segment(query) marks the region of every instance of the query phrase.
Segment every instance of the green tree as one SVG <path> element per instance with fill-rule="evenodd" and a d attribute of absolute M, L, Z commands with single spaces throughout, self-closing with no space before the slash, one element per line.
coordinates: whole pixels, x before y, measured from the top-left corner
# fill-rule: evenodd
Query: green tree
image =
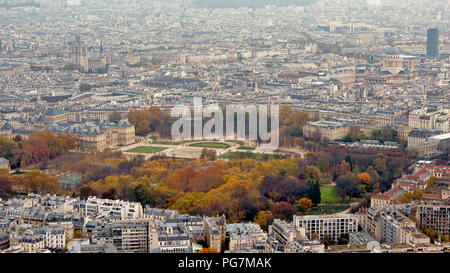
<path fill-rule="evenodd" d="M 136 186 L 134 190 L 135 197 L 137 202 L 140 202 L 143 206 L 150 205 L 154 205 L 155 203 L 155 197 L 152 193 L 151 189 L 141 184 L 140 184 Z"/>
<path fill-rule="evenodd" d="M 314 205 L 316 205 L 320 204 L 321 200 L 321 194 L 319 181 L 314 181 L 316 182 L 309 182 L 309 195 L 308 195 Z"/>

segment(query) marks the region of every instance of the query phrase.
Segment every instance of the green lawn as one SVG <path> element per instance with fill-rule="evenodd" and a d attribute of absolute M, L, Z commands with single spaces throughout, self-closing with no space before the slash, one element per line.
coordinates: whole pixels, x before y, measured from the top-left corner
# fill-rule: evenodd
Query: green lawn
<path fill-rule="evenodd" d="M 206 140 L 183 140 L 179 141 L 161 140 L 155 140 L 151 142 L 151 144 L 162 145 L 180 145 L 195 142 L 199 142 L 204 141 Z"/>
<path fill-rule="evenodd" d="M 245 145 L 245 142 L 240 140 L 228 140 L 227 142 L 233 143 L 237 144 L 241 146 Z"/>
<path fill-rule="evenodd" d="M 221 149 L 225 149 L 231 147 L 227 144 L 223 143 L 210 142 L 207 142 L 203 143 L 197 143 L 189 145 L 189 146 L 194 147 L 211 148 Z"/>
<path fill-rule="evenodd" d="M 346 204 L 326 204 L 322 205 L 322 204 L 312 208 L 307 214 L 310 215 L 321 215 L 332 214 L 344 211 L 350 207 L 350 205 Z"/>
<path fill-rule="evenodd" d="M 156 153 L 164 150 L 168 148 L 165 147 L 149 146 L 141 146 L 127 151 L 127 152 L 134 153 Z"/>
<path fill-rule="evenodd" d="M 331 185 L 324 185 L 320 187 L 321 193 L 321 203 L 334 203 L 334 204 L 343 202 L 342 201 L 341 198 L 338 196 L 336 191 L 335 186 Z"/>
<path fill-rule="evenodd" d="M 182 144 L 181 142 L 177 142 L 165 141 L 154 141 L 152 142 L 151 143 L 151 144 L 162 145 L 178 145 Z"/>
<path fill-rule="evenodd" d="M 67 186 L 74 186 L 82 180 L 82 177 L 80 176 L 74 176 L 72 177 L 68 177 L 61 180 L 60 179 L 60 183 L 63 189 L 67 188 Z"/>
<path fill-rule="evenodd" d="M 254 147 L 242 146 L 237 149 L 241 150 L 253 150 L 257 149 Z"/>

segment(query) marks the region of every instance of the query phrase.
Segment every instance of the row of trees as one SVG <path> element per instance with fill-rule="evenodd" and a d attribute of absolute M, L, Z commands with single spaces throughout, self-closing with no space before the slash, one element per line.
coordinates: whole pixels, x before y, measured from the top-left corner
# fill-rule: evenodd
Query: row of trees
<path fill-rule="evenodd" d="M 51 176 L 45 173 L 38 170 L 34 170 L 21 174 L 10 175 L 8 171 L 4 169 L 0 169 L 0 198 L 5 199 L 9 198 L 14 194 L 27 193 L 31 192 L 40 193 L 48 193 L 57 194 L 61 193 L 61 189 L 59 181 L 56 177 Z"/>
<path fill-rule="evenodd" d="M 343 139 L 344 142 L 352 142 L 364 140 L 377 140 L 381 142 L 381 143 L 388 142 L 396 142 L 400 143 L 401 141 L 396 130 L 392 129 L 388 127 L 383 127 L 382 129 L 378 129 L 371 131 L 369 135 L 364 134 L 359 126 L 355 125 L 351 125 L 350 127 L 349 134 L 346 135 Z"/>
<path fill-rule="evenodd" d="M 76 148 L 76 137 L 66 134 L 62 134 L 56 135 L 50 131 L 32 133 L 27 139 L 23 140 L 19 137 L 14 139 L 11 139 L 0 137 L 0 156 L 9 160 L 13 168 L 15 167 L 26 166 L 46 160 L 50 160 L 67 153 Z"/>
<path fill-rule="evenodd" d="M 170 117 L 167 113 L 163 112 L 157 107 L 152 107 L 146 110 L 131 110 L 128 115 L 128 118 L 131 123 L 136 126 L 136 134 L 142 136 L 152 133 L 157 133 L 163 137 L 170 137 L 171 126 L 174 119 Z M 296 146 L 303 134 L 303 126 L 310 120 L 307 112 L 303 111 L 294 111 L 290 106 L 282 106 L 280 109 L 280 144 L 284 146 Z M 113 113 L 111 117 L 114 121 L 121 119 L 121 115 L 118 113 Z M 248 116 L 247 114 L 246 128 L 248 128 Z M 206 119 L 202 122 L 204 123 L 209 119 Z M 268 122 L 270 126 L 270 116 Z M 235 127 L 238 125 L 235 121 Z M 226 121 L 224 120 L 224 126 Z M 245 132 L 248 133 L 248 129 Z"/>

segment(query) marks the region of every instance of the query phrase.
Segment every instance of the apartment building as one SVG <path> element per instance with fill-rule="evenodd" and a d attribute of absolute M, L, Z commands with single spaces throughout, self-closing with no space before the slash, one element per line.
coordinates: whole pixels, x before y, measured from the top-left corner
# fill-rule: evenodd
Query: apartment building
<path fill-rule="evenodd" d="M 35 235 L 42 236 L 44 240 L 44 242 L 45 248 L 57 248 L 61 249 L 65 248 L 66 244 L 66 237 L 65 230 L 64 228 L 60 228 L 54 227 L 56 228 L 45 228 L 35 229 L 32 231 Z"/>
<path fill-rule="evenodd" d="M 273 223 L 269 227 L 269 235 L 274 237 L 280 244 L 285 245 L 295 241 L 295 240 L 299 240 L 303 238 L 306 234 L 305 233 L 305 229 L 300 229 L 297 231 L 293 224 L 294 223 L 288 223 L 282 220 L 278 219 L 274 219 Z"/>
<path fill-rule="evenodd" d="M 83 213 L 85 215 L 90 215 L 101 214 L 106 216 L 110 216 L 117 219 L 136 219 L 143 218 L 143 212 L 142 205 L 137 202 L 133 202 L 118 200 L 100 199 L 94 196 L 92 196 L 85 200 L 80 201 L 79 208 Z"/>
<path fill-rule="evenodd" d="M 144 219 L 148 219 L 165 221 L 166 220 L 177 215 L 177 211 L 173 210 L 163 209 L 146 207 L 144 210 L 144 214 L 143 215 Z"/>
<path fill-rule="evenodd" d="M 232 253 L 236 253 L 248 251 L 252 251 L 261 253 L 265 253 L 266 249 L 267 238 L 267 234 L 260 228 L 260 226 L 254 223 L 238 223 L 234 224 L 226 224 L 226 231 L 230 239 L 229 244 L 229 251 Z"/>
<path fill-rule="evenodd" d="M 346 234 L 358 231 L 358 217 L 354 215 L 350 214 L 344 214 L 340 215 L 315 215 L 301 216 L 295 215 L 293 220 L 295 228 L 296 229 L 304 228 L 306 232 L 311 238 L 312 234 L 317 234 L 319 239 L 321 239 L 327 236 L 331 239 L 337 241 Z"/>
<path fill-rule="evenodd" d="M 158 246 L 156 249 L 152 249 L 152 252 L 163 253 L 192 253 L 192 246 L 189 234 L 187 229 L 185 225 L 177 223 L 170 223 L 167 222 L 163 223 L 159 223 L 157 229 L 157 234 Z"/>
<path fill-rule="evenodd" d="M 419 221 L 419 225 L 421 228 L 426 227 L 430 227 L 446 236 L 450 236 L 450 204 L 447 202 L 433 202 L 436 204 L 427 204 L 423 203 L 419 204 L 417 211 L 417 218 Z"/>
<path fill-rule="evenodd" d="M 393 207 L 371 207 L 368 212 L 368 217 L 367 232 L 378 241 L 389 245 L 404 244 L 408 242 L 411 235 L 407 233 L 413 233 L 417 230 L 411 230 L 415 228 L 415 222 L 405 215 L 407 208 Z"/>
<path fill-rule="evenodd" d="M 122 220 L 111 223 L 111 227 L 113 239 L 113 243 L 119 252 L 144 253 L 149 253 L 153 247 L 157 245 L 154 228 L 151 222 L 147 220 Z"/>
<path fill-rule="evenodd" d="M 20 237 L 18 241 L 19 245 L 23 249 L 25 253 L 32 253 L 45 248 L 45 241 L 43 237 L 42 236 L 34 235 L 27 235 Z"/>
<path fill-rule="evenodd" d="M 222 250 L 222 245 L 225 241 L 226 233 L 226 219 L 225 215 L 218 217 L 205 217 L 203 222 L 206 240 L 208 247 L 215 250 L 220 253 Z"/>
<path fill-rule="evenodd" d="M 413 129 L 415 128 L 420 129 L 424 129 L 434 131 L 441 131 L 445 133 L 449 133 L 449 125 L 448 112 L 447 110 L 425 109 L 419 109 L 413 111 L 409 113 L 409 120 L 408 124 L 409 128 Z"/>

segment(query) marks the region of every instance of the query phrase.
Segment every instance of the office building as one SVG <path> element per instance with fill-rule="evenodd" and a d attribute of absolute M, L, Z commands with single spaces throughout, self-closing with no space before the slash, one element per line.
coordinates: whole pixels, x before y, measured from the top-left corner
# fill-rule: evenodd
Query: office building
<path fill-rule="evenodd" d="M 436 28 L 429 28 L 427 31 L 427 58 L 438 58 L 439 56 L 439 30 Z"/>

